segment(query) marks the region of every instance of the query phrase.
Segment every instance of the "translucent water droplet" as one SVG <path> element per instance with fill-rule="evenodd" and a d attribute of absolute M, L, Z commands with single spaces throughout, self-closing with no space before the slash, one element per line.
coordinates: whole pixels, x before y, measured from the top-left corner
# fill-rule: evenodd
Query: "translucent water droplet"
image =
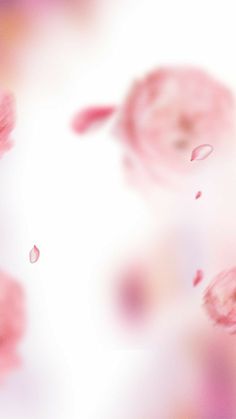
<path fill-rule="evenodd" d="M 202 192 L 200 191 L 198 191 L 195 196 L 195 198 L 196 200 L 200 198 L 202 196 Z"/>
<path fill-rule="evenodd" d="M 40 252 L 38 248 L 36 248 L 38 247 L 34 245 L 29 254 L 30 263 L 32 263 L 32 264 L 37 262 L 39 258 L 40 254 Z"/>
<path fill-rule="evenodd" d="M 95 126 L 104 122 L 115 112 L 116 108 L 113 106 L 95 106 L 93 107 L 89 107 L 82 110 L 76 114 L 72 122 L 72 128 L 75 132 L 79 134 L 83 134 L 95 127 Z"/>
<path fill-rule="evenodd" d="M 191 158 L 190 160 L 192 161 L 199 160 L 203 160 L 207 158 L 213 151 L 213 146 L 209 144 L 204 144 L 197 147 L 192 151 Z"/>
<path fill-rule="evenodd" d="M 204 274 L 202 270 L 197 270 L 195 276 L 193 280 L 193 285 L 194 287 L 198 285 L 203 279 Z"/>

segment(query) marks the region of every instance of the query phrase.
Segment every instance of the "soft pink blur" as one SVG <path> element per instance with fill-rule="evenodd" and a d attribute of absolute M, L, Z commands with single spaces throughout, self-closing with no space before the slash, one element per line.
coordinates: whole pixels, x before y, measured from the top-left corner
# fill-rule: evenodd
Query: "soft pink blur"
<path fill-rule="evenodd" d="M 72 28 L 74 24 L 76 29 L 84 31 L 90 31 L 96 21 L 98 15 L 104 0 L 19 0 L 11 1 L 7 0 L 0 3 L 0 25 L 1 29 L 0 40 L 1 59 L 0 76 L 0 81 L 2 85 L 8 86 L 22 78 L 24 69 L 24 63 L 28 58 L 29 51 L 32 47 L 32 42 L 43 35 L 44 27 L 45 22 L 57 20 L 60 16 L 64 22 L 69 22 Z"/>
<path fill-rule="evenodd" d="M 17 346 L 21 339 L 25 330 L 25 318 L 24 295 L 21 285 L 14 279 L 5 273 L 0 272 L 0 380 L 13 368 L 18 367 L 20 359 L 17 352 Z"/>

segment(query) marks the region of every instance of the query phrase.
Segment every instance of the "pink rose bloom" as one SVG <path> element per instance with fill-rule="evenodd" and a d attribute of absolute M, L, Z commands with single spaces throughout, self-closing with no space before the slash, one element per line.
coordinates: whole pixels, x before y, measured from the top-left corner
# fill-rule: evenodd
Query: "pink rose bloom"
<path fill-rule="evenodd" d="M 0 381 L 9 370 L 15 367 L 19 364 L 19 358 L 16 350 L 17 345 L 21 339 L 25 329 L 25 321 L 24 298 L 23 291 L 19 283 L 4 273 L 0 271 Z"/>
<path fill-rule="evenodd" d="M 234 99 L 231 92 L 223 85 L 201 70 L 190 67 L 164 67 L 150 73 L 143 79 L 134 83 L 125 102 L 121 108 L 116 129 L 118 135 L 128 147 L 129 154 L 129 167 L 132 163 L 138 167 L 142 167 L 155 181 L 166 177 L 166 172 L 182 173 L 193 167 L 195 163 L 190 163 L 191 154 L 194 148 L 206 144 L 215 147 L 233 131 Z"/>
<path fill-rule="evenodd" d="M 205 308 L 211 319 L 217 324 L 229 329 L 232 333 L 236 333 L 236 267 L 232 268 L 232 269 L 222 272 L 215 277 L 210 285 L 206 290 L 204 297 L 204 302 Z"/>
<path fill-rule="evenodd" d="M 7 151 L 11 148 L 12 144 L 11 140 L 10 135 L 15 125 L 15 121 L 14 102 L 12 95 L 8 94 L 9 93 L 0 92 L 0 157 Z"/>

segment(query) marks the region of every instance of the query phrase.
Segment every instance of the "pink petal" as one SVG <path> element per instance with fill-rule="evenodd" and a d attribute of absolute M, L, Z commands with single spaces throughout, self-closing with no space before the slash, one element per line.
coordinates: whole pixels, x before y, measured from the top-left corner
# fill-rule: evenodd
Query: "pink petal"
<path fill-rule="evenodd" d="M 116 108 L 113 106 L 99 106 L 95 107 L 92 107 L 86 108 L 78 113 L 74 118 L 72 122 L 72 127 L 75 132 L 79 134 L 83 134 L 94 127 L 97 124 L 104 122 L 115 112 Z"/>
<path fill-rule="evenodd" d="M 193 285 L 194 287 L 198 285 L 203 279 L 204 274 L 202 270 L 197 270 L 195 276 L 193 280 Z"/>
<path fill-rule="evenodd" d="M 195 196 L 195 198 L 196 200 L 200 198 L 202 196 L 202 192 L 200 191 L 198 191 Z"/>
<path fill-rule="evenodd" d="M 37 262 L 40 256 L 40 252 L 38 248 L 36 248 L 38 247 L 34 245 L 29 254 L 30 263 L 32 263 L 32 264 Z"/>
<path fill-rule="evenodd" d="M 213 146 L 209 144 L 204 144 L 195 148 L 192 152 L 191 159 L 190 159 L 191 161 L 198 160 L 203 160 L 207 158 L 213 151 Z"/>

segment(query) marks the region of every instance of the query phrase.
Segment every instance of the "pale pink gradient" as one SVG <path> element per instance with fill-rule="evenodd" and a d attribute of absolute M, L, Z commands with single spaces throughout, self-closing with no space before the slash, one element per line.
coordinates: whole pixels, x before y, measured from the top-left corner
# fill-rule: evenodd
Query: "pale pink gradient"
<path fill-rule="evenodd" d="M 8 93 L 2 92 L 0 92 L 0 157 L 7 151 L 11 148 L 12 144 L 11 135 L 11 133 L 15 125 L 15 119 L 14 100 L 12 95 Z"/>
<path fill-rule="evenodd" d="M 172 172 L 185 173 L 190 171 L 189 158 L 193 149 L 204 144 L 210 144 L 208 148 L 216 147 L 230 135 L 234 132 L 234 126 L 233 117 L 235 106 L 233 95 L 229 89 L 206 73 L 198 68 L 182 66 L 184 67 L 164 67 L 153 71 L 141 80 L 134 83 L 120 111 L 116 128 L 116 132 L 119 137 L 128 148 L 130 155 L 139 160 L 146 170 L 158 182 L 164 171 L 164 177 Z"/>
<path fill-rule="evenodd" d="M 232 333 L 236 333 L 236 267 L 222 272 L 214 278 L 209 286 L 206 290 L 204 296 L 204 305 L 207 312 L 211 319 L 217 324 L 227 329 Z"/>
<path fill-rule="evenodd" d="M 200 379 L 198 407 L 198 417 L 205 419 L 213 419 L 234 418 L 236 414 L 235 403 L 235 397 L 234 397 L 236 388 L 235 375 L 235 341 L 232 341 L 232 337 L 228 340 L 223 336 L 216 333 L 211 337 L 211 342 L 208 343 L 202 355 L 201 379 Z"/>
<path fill-rule="evenodd" d="M 0 272 L 0 381 L 12 369 L 18 366 L 20 361 L 17 351 L 17 346 L 23 336 L 25 329 L 25 301 L 23 289 L 17 281 L 4 272 Z"/>

